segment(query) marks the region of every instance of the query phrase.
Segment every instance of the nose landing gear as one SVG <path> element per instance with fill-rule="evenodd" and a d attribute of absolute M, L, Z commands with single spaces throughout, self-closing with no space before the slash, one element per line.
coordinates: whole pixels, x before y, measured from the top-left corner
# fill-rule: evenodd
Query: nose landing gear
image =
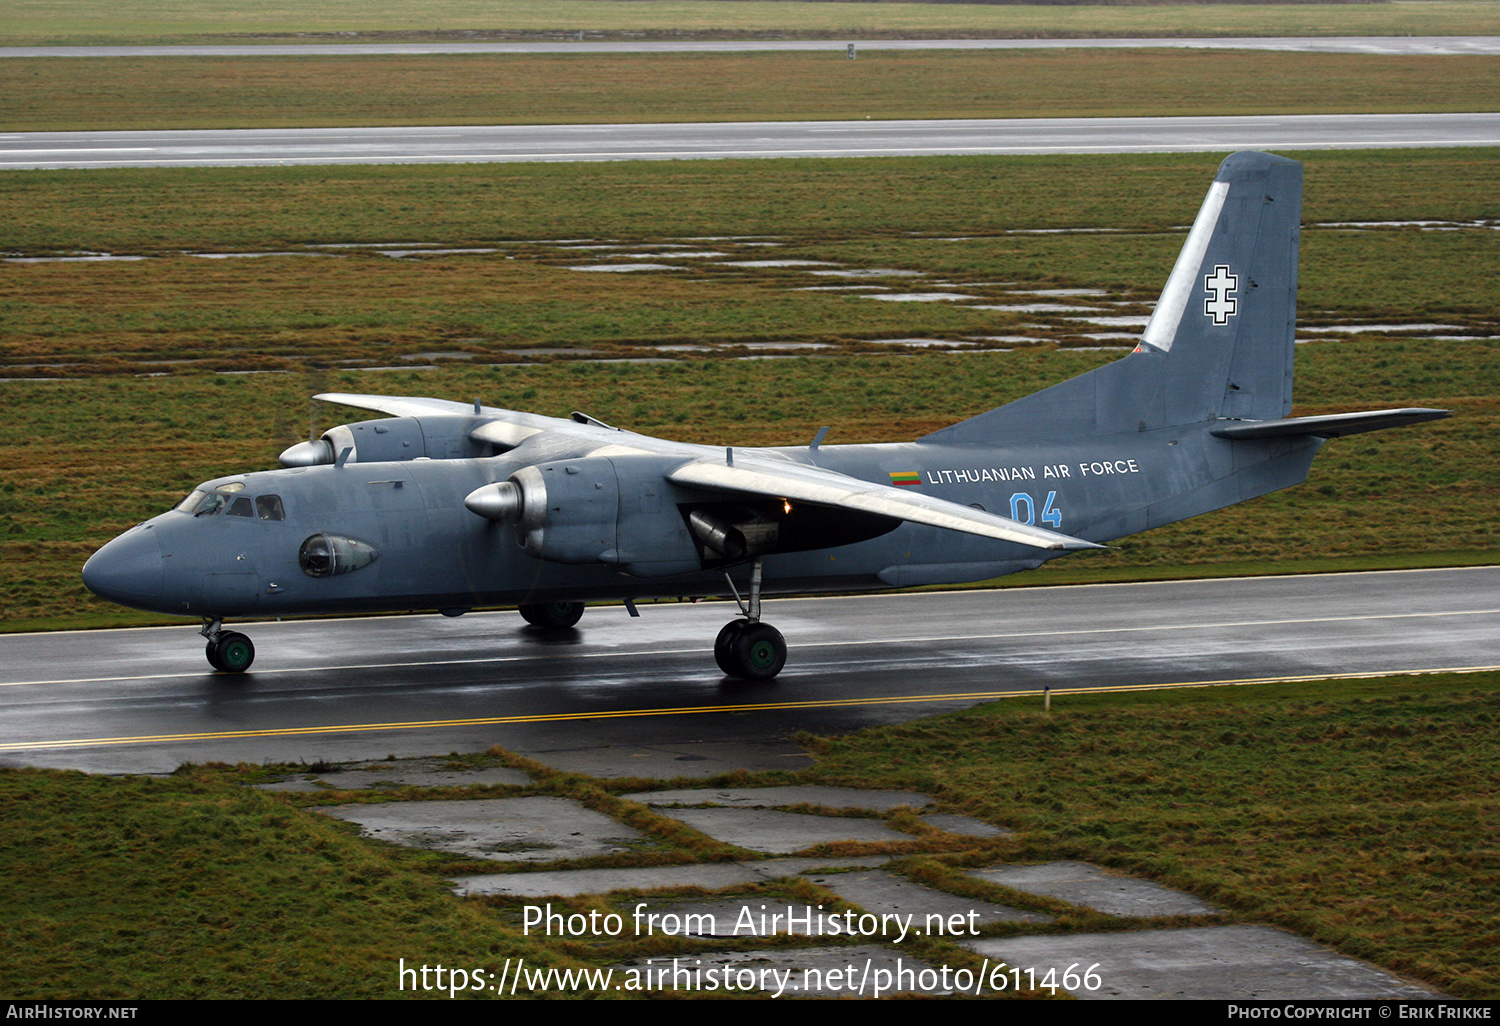
<path fill-rule="evenodd" d="M 245 672 L 253 662 L 255 653 L 253 644 L 247 636 L 241 633 L 222 630 L 222 619 L 205 619 L 203 628 L 199 631 L 207 640 L 205 652 L 207 660 L 214 669 L 223 672 L 236 673 Z"/>
<path fill-rule="evenodd" d="M 727 676 L 758 680 L 772 679 L 783 669 L 787 654 L 787 646 L 781 633 L 773 627 L 760 621 L 760 595 L 763 563 L 757 558 L 753 564 L 748 603 L 742 600 L 727 571 L 725 575 L 743 617 L 724 625 L 716 639 L 714 649 L 716 663 Z"/>

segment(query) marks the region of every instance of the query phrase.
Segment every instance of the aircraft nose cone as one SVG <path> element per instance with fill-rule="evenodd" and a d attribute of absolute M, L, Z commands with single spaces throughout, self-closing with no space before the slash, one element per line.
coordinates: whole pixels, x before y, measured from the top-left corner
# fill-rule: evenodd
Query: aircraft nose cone
<path fill-rule="evenodd" d="M 153 531 L 139 527 L 115 539 L 96 552 L 86 563 L 82 571 L 83 582 L 90 591 L 113 602 L 138 608 L 155 609 L 161 605 L 163 591 L 164 563 L 162 552 Z"/>

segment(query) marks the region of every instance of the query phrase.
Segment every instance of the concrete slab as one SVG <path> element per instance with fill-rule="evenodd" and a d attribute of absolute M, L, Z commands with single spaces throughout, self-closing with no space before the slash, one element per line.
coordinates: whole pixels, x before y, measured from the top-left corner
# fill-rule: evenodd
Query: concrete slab
<path fill-rule="evenodd" d="M 1322 1000 L 1430 999 L 1442 996 L 1438 992 L 1324 948 L 1302 938 L 1265 926 L 1225 926 L 1123 933 L 983 939 L 963 944 L 977 953 L 1022 969 L 1035 968 L 1038 980 L 1049 968 L 1056 968 L 1059 977 L 1070 964 L 1079 975 L 1092 967 L 1100 982 L 1096 990 L 1070 989 L 1072 996 L 1084 999 Z"/>
<path fill-rule="evenodd" d="M 273 792 L 288 793 L 310 793 L 323 792 L 329 789 L 315 780 L 299 778 L 290 780 L 286 780 L 254 785 L 255 789 Z"/>
<path fill-rule="evenodd" d="M 646 838 L 639 832 L 569 800 L 548 797 L 402 802 L 325 807 L 317 811 L 362 825 L 361 835 L 397 844 L 444 851 L 500 861 L 549 861 L 628 851 Z"/>
<path fill-rule="evenodd" d="M 914 839 L 912 835 L 894 830 L 881 820 L 841 817 L 828 817 L 758 809 L 710 808 L 706 809 L 673 809 L 671 816 L 716 839 L 755 851 L 788 854 L 819 844 L 851 841 L 869 843 L 909 842 Z"/>
<path fill-rule="evenodd" d="M 834 947 L 706 953 L 698 955 L 658 957 L 615 967 L 614 983 L 623 990 L 651 994 L 688 993 L 721 996 L 744 991 L 761 991 L 776 996 L 829 997 L 883 997 L 906 992 L 937 995 L 953 992 L 941 982 L 952 979 L 952 972 L 940 973 L 929 964 L 872 944 Z"/>
<path fill-rule="evenodd" d="M 921 885 L 891 872 L 877 870 L 865 872 L 844 872 L 832 874 L 807 874 L 808 878 L 868 912 L 876 914 L 894 914 L 913 917 L 911 929 L 924 935 L 929 932 L 946 936 L 969 937 L 973 929 L 987 924 L 1003 922 L 1053 922 L 1053 917 L 1042 913 L 1025 911 L 1002 905 L 961 897 Z"/>
<path fill-rule="evenodd" d="M 604 779 L 627 777 L 711 777 L 741 769 L 750 771 L 802 769 L 813 764 L 812 756 L 793 742 L 781 740 L 758 742 L 706 742 L 684 739 L 680 741 L 628 747 L 600 747 L 565 749 L 532 748 L 523 753 L 557 770 L 580 773 Z"/>
<path fill-rule="evenodd" d="M 860 858 L 806 858 L 776 859 L 753 862 L 634 868 L 577 870 L 553 872 L 493 874 L 455 879 L 455 893 L 462 895 L 505 895 L 521 897 L 568 897 L 624 890 L 648 890 L 691 887 L 715 890 L 751 883 L 760 883 L 813 871 L 870 868 L 883 864 L 890 857 L 877 855 Z"/>
<path fill-rule="evenodd" d="M 1109 874 L 1098 867 L 1079 862 L 1057 862 L 1032 866 L 1006 866 L 970 872 L 972 877 L 1026 892 L 1051 897 L 1116 916 L 1140 917 L 1213 914 L 1216 910 L 1196 897 L 1163 887 L 1153 882 Z"/>
<path fill-rule="evenodd" d="M 782 786 L 780 787 L 681 789 L 635 793 L 623 796 L 630 800 L 654 806 L 712 806 L 750 808 L 771 808 L 806 804 L 835 809 L 854 809 L 883 812 L 904 806 L 919 810 L 934 804 L 929 796 L 913 792 L 865 790 L 856 788 L 812 786 Z"/>
<path fill-rule="evenodd" d="M 967 816 L 956 814 L 931 814 L 920 817 L 923 822 L 946 832 L 965 837 L 986 838 L 1011 836 L 1013 831 Z"/>
<path fill-rule="evenodd" d="M 438 787 L 490 785 L 530 786 L 533 782 L 529 774 L 521 770 L 507 767 L 489 767 L 469 769 L 452 769 L 444 759 L 405 759 L 405 760 L 345 764 L 335 770 L 318 774 L 319 781 L 334 788 L 345 789 L 387 788 L 408 786 Z"/>

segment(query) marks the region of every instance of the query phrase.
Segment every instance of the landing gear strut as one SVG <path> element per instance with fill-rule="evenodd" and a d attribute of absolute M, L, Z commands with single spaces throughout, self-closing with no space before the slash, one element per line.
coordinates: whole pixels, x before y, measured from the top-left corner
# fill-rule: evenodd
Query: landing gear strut
<path fill-rule="evenodd" d="M 241 633 L 222 630 L 222 619 L 205 619 L 200 634 L 207 639 L 205 654 L 210 665 L 218 671 L 234 673 L 245 672 L 253 662 L 255 653 L 253 644 L 247 636 Z"/>
<path fill-rule="evenodd" d="M 546 629 L 561 629 L 570 628 L 578 623 L 584 611 L 584 604 L 580 602 L 556 602 L 541 604 L 524 604 L 518 607 L 520 614 L 529 624 Z"/>
<path fill-rule="evenodd" d="M 716 639 L 714 651 L 716 663 L 727 676 L 761 680 L 774 678 L 784 666 L 788 649 L 783 637 L 774 627 L 760 621 L 760 595 L 763 563 L 757 558 L 753 564 L 748 603 L 742 599 L 727 572 L 725 576 L 743 617 L 726 624 Z"/>

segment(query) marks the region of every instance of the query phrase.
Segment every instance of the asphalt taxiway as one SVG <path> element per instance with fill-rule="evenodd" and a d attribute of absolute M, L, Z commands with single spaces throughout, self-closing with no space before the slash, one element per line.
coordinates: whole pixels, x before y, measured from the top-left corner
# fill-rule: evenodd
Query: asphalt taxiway
<path fill-rule="evenodd" d="M 229 166 L 582 161 L 1150 152 L 1226 152 L 1244 149 L 1283 150 L 1354 148 L 1500 146 L 1500 112 L 1216 117 L 1059 118 L 639 124 L 452 126 L 345 128 L 0 133 L 0 170 L 172 166 Z"/>
<path fill-rule="evenodd" d="M 1500 36 L 1441 36 L 1347 37 L 1321 36 L 1317 37 L 1180 37 L 999 39 L 728 40 L 572 39 L 475 41 L 437 38 L 420 42 L 261 42 L 246 44 L 199 44 L 0 47 L 0 58 L 32 58 L 342 56 L 457 54 L 571 54 L 831 51 L 842 54 L 851 43 L 859 50 L 965 50 L 1194 48 L 1395 55 L 1492 55 L 1500 52 Z"/>
<path fill-rule="evenodd" d="M 189 761 L 343 761 L 481 750 L 496 743 L 556 766 L 603 775 L 704 775 L 740 768 L 796 768 L 805 758 L 789 739 L 799 731 L 836 734 L 1005 698 L 1038 703 L 1044 687 L 1061 703 L 1073 689 L 1115 689 L 1500 667 L 1500 566 L 1460 569 L 767 601 L 763 616 L 784 632 L 791 650 L 785 672 L 771 683 L 730 682 L 713 667 L 711 641 L 734 607 L 723 602 L 643 605 L 637 620 L 616 605 L 589 609 L 578 629 L 551 634 L 524 627 L 515 613 L 484 613 L 449 620 L 435 615 L 238 624 L 257 644 L 257 662 L 244 676 L 211 673 L 194 627 L 0 636 L 0 764 L 63 767 L 103 772 L 163 772 Z"/>

